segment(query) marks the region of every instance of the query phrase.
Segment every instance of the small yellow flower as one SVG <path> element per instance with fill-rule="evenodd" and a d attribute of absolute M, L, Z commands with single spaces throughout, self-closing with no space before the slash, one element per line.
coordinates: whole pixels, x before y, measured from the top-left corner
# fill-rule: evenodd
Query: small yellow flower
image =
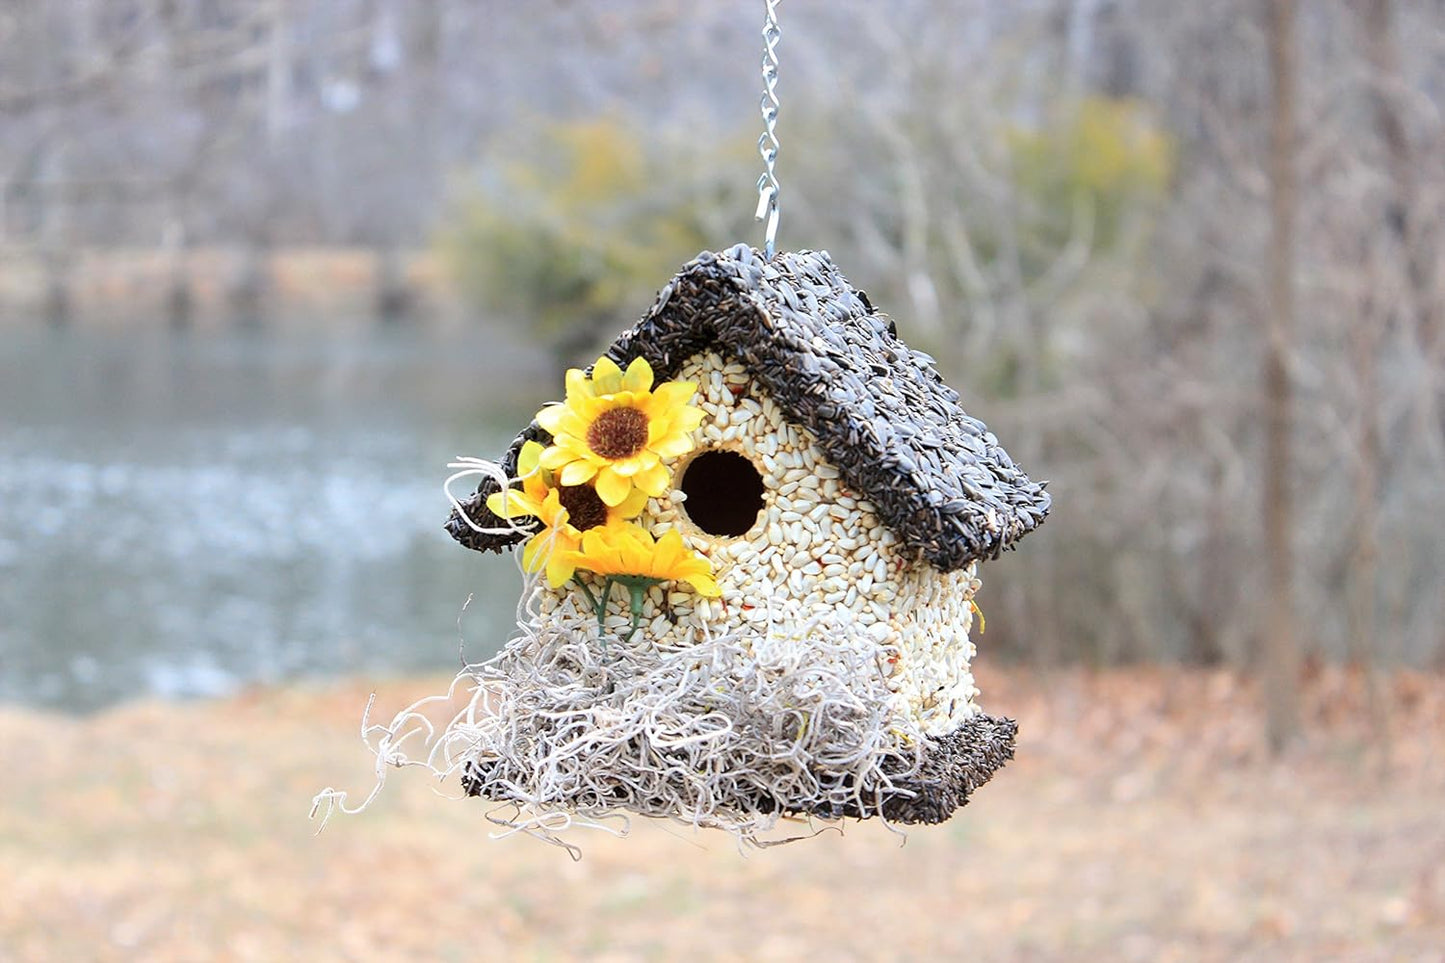
<path fill-rule="evenodd" d="M 493 493 L 487 499 L 487 508 L 502 519 L 536 517 L 544 526 L 530 538 L 523 550 L 523 567 L 531 573 L 545 568 L 549 584 L 556 588 L 572 577 L 576 567 L 566 561 L 568 554 L 578 550 L 584 531 L 636 516 L 645 506 L 648 496 L 637 490 L 615 508 L 605 505 L 590 485 L 570 486 L 555 484 L 553 476 L 539 465 L 544 446 L 528 440 L 519 452 L 518 467 L 522 488 Z"/>
<path fill-rule="evenodd" d="M 683 581 L 704 597 L 716 597 L 722 594 L 706 558 L 688 549 L 677 529 L 670 529 L 657 539 L 639 525 L 626 522 L 613 522 L 582 533 L 580 550 L 568 553 L 567 564 L 604 576 L 621 578 L 630 577 L 661 581 Z"/>
<path fill-rule="evenodd" d="M 552 445 L 541 455 L 541 467 L 557 472 L 562 485 L 575 486 L 592 482 L 605 505 L 618 507 L 637 489 L 652 497 L 666 492 L 670 474 L 661 461 L 682 455 L 694 448 L 692 433 L 704 419 L 702 410 L 688 404 L 698 388 L 695 382 L 667 382 L 653 387 L 654 376 L 650 365 L 642 358 L 633 359 L 624 373 L 610 358 L 599 358 L 590 379 L 579 369 L 569 369 L 566 378 L 566 401 L 538 412 L 537 422 L 554 437 Z"/>

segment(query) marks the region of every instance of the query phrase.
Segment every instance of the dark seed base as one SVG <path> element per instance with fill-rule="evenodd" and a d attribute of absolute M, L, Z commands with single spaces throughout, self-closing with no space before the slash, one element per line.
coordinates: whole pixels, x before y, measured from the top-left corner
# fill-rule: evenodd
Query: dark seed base
<path fill-rule="evenodd" d="M 687 359 L 710 348 L 741 362 L 791 421 L 808 429 L 851 490 L 874 503 L 879 517 L 909 549 L 941 571 L 953 571 L 975 560 L 993 558 L 1043 521 L 1051 506 L 1048 493 L 1018 468 L 983 423 L 963 412 L 958 394 L 942 382 L 929 356 L 912 350 L 898 339 L 893 321 L 874 310 L 864 294 L 853 289 L 824 252 L 784 253 L 767 262 L 757 250 L 740 244 L 724 252 L 699 254 L 661 291 L 651 311 L 612 345 L 606 354 L 624 368 L 636 356 L 647 358 L 659 381 L 672 378 Z M 522 535 L 477 533 L 454 511 L 446 527 L 462 545 L 496 552 L 521 540 Z M 468 516 L 482 528 L 505 527 L 484 505 L 495 484 L 489 478 L 464 506 Z M 523 441 L 549 442 L 550 436 L 534 422 L 513 443 L 501 463 L 513 475 Z"/>
<path fill-rule="evenodd" d="M 812 815 L 824 819 L 882 817 L 897 824 L 936 824 L 946 820 L 967 803 L 971 795 L 1013 756 L 1018 725 L 1013 720 L 976 714 L 952 732 L 925 741 L 920 759 L 897 757 L 884 762 L 883 769 L 896 775 L 893 789 L 872 801 L 853 802 L 832 810 L 806 809 L 764 795 L 731 801 L 739 810 L 767 814 L 781 811 L 790 815 Z M 463 774 L 462 787 L 469 796 L 482 796 L 500 802 L 515 802 L 509 780 L 495 781 L 487 763 L 473 763 Z M 613 792 L 567 802 L 580 809 L 627 807 L 628 787 L 618 784 Z M 847 787 L 846 778 L 834 780 Z M 828 783 L 826 773 L 819 778 Z"/>

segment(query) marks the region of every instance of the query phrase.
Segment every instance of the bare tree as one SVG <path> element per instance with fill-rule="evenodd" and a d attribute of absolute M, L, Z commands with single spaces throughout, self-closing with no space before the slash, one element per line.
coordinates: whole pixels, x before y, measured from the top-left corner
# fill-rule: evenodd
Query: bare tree
<path fill-rule="evenodd" d="M 1263 389 L 1266 411 L 1265 479 L 1262 517 L 1268 578 L 1268 615 L 1262 640 L 1269 744 L 1276 753 L 1296 736 L 1299 727 L 1298 688 L 1299 659 L 1294 610 L 1293 498 L 1293 399 L 1290 370 L 1295 332 L 1295 227 L 1297 212 L 1296 156 L 1297 63 L 1296 0 L 1268 0 L 1268 46 L 1271 82 L 1269 298 L 1263 373 Z"/>

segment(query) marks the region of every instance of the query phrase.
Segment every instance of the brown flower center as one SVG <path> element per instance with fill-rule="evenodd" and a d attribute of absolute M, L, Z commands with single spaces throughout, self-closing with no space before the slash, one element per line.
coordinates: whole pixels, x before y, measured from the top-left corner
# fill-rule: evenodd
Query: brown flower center
<path fill-rule="evenodd" d="M 607 519 L 607 507 L 591 485 L 579 485 L 577 486 L 560 486 L 558 490 L 559 501 L 562 507 L 567 510 L 569 523 L 579 531 L 584 531 L 604 524 Z"/>
<path fill-rule="evenodd" d="M 588 429 L 586 441 L 591 450 L 601 457 L 610 460 L 617 460 L 629 457 L 642 450 L 648 439 L 648 419 L 645 413 L 635 408 L 621 407 L 608 410 L 599 414 Z"/>

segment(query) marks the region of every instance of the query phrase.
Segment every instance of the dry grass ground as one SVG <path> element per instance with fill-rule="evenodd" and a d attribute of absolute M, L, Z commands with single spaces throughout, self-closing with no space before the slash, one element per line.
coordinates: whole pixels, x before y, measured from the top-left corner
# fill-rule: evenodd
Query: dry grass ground
<path fill-rule="evenodd" d="M 137 704 L 84 720 L 0 710 L 0 960 L 934 960 L 1445 960 L 1445 677 L 1405 675 L 1393 681 L 1393 759 L 1383 772 L 1363 720 L 1357 680 L 1331 670 L 1309 685 L 1310 738 L 1280 763 L 1263 758 L 1255 693 L 1226 674 L 1132 670 L 1037 679 L 1019 672 L 985 674 L 987 707 L 1022 721 L 1020 757 L 949 824 L 910 831 L 906 844 L 877 824 L 854 824 L 807 842 L 740 855 L 728 837 L 647 824 L 625 839 L 583 834 L 584 860 L 524 837 L 492 841 L 478 803 L 442 798 L 414 771 L 398 773 L 370 812 L 335 819 L 319 837 L 305 818 L 311 795 L 326 783 L 365 792 L 370 766 L 356 733 L 367 684 L 257 691 L 208 705 Z M 443 683 L 426 680 L 376 680 L 382 711 Z"/>

